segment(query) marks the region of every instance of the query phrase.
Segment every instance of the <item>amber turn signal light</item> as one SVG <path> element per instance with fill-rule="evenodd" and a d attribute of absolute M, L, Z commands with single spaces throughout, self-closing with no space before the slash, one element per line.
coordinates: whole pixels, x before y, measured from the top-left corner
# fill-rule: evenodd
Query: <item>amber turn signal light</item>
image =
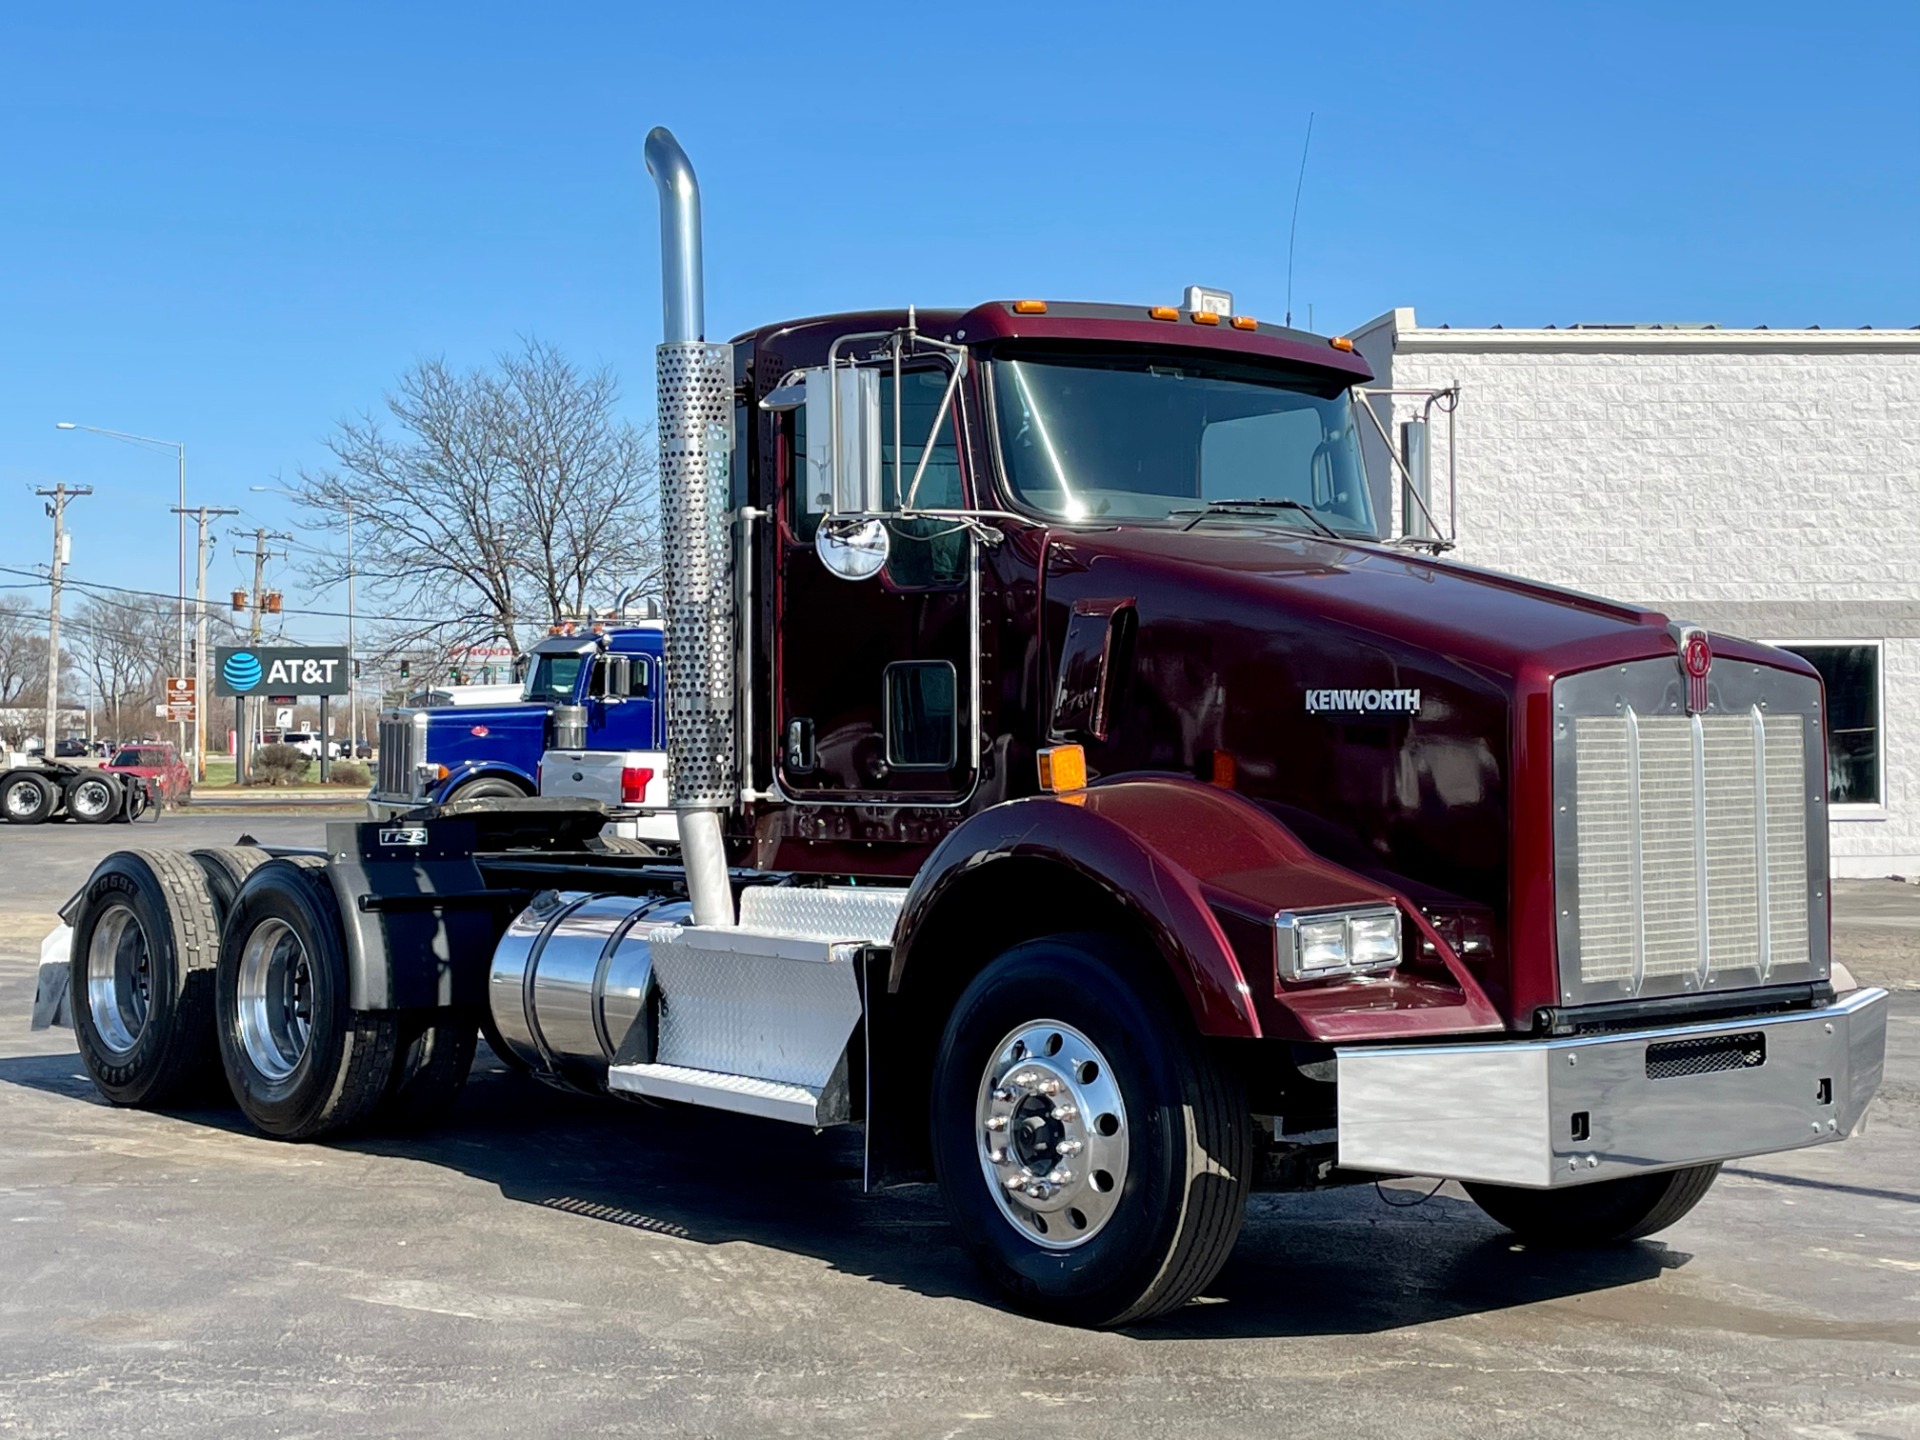
<path fill-rule="evenodd" d="M 1084 748 L 1078 744 L 1057 746 L 1037 751 L 1040 788 L 1050 792 L 1075 791 L 1084 789 L 1086 784 L 1086 766 Z"/>
<path fill-rule="evenodd" d="M 1044 315 L 1047 311 L 1047 305 L 1045 301 L 1028 299 L 1015 301 L 1012 308 L 1014 313 L 1022 315 Z"/>
<path fill-rule="evenodd" d="M 1216 313 L 1209 311 L 1196 311 L 1191 314 L 1192 321 L 1197 324 L 1218 326 L 1221 317 Z"/>

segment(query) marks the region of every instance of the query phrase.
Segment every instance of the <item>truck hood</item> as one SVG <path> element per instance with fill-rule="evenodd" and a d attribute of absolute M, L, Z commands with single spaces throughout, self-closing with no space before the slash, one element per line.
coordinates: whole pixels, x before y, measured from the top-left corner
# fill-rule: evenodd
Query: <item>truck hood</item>
<path fill-rule="evenodd" d="M 1123 576 L 1147 583 L 1160 580 L 1209 592 L 1228 607 L 1267 612 L 1276 606 L 1336 627 L 1441 654 L 1485 674 L 1515 676 L 1527 662 L 1599 652 L 1596 664 L 1616 658 L 1616 649 L 1636 654 L 1671 653 L 1664 613 L 1371 543 L 1326 540 L 1234 519 L 1220 519 L 1188 531 L 1131 529 L 1100 532 L 1054 532 L 1050 538 L 1049 581 L 1080 571 L 1102 592 L 1099 571 L 1120 586 Z"/>

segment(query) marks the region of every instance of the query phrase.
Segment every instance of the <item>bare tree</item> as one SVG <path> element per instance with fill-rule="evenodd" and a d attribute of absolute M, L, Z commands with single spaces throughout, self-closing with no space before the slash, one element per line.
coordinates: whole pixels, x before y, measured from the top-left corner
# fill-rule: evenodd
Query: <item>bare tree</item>
<path fill-rule="evenodd" d="M 145 597 L 104 591 L 89 598 L 62 628 L 72 632 L 79 662 L 89 682 L 88 693 L 98 706 L 98 722 L 102 733 L 116 739 L 150 732 L 157 723 L 155 709 L 164 699 L 164 679 L 176 663 L 176 612 Z"/>
<path fill-rule="evenodd" d="M 37 605 L 19 595 L 0 596 L 0 738 L 15 747 L 44 729 L 47 662 L 47 613 L 44 599 Z M 72 702 L 71 651 L 63 645 L 60 685 L 64 704 Z"/>
<path fill-rule="evenodd" d="M 618 383 L 606 367 L 583 373 L 551 346 L 530 339 L 488 368 L 459 373 L 437 358 L 415 364 L 385 398 L 385 413 L 341 422 L 327 442 L 334 464 L 300 473 L 298 486 L 309 529 L 327 536 L 327 553 L 313 568 L 314 580 L 329 586 L 346 578 L 342 515 L 351 507 L 361 610 L 397 617 L 368 627 L 388 653 L 425 644 L 437 649 L 503 638 L 518 652 L 529 635 L 627 587 L 655 588 L 658 577 L 653 451 L 645 435 L 617 415 Z"/>

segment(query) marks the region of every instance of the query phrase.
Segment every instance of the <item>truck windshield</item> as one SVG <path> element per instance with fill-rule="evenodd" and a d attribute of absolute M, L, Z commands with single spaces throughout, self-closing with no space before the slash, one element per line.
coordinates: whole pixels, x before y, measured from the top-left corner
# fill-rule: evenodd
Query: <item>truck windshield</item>
<path fill-rule="evenodd" d="M 524 700 L 571 705 L 577 692 L 577 682 L 585 656 L 577 654 L 539 654 L 528 673 L 523 692 Z"/>
<path fill-rule="evenodd" d="M 1006 475 L 1020 503 L 1066 520 L 1193 521 L 1196 515 L 1247 518 L 1313 530 L 1312 519 L 1345 536 L 1378 535 L 1364 476 L 1352 403 L 1342 382 L 1283 367 L 1163 352 L 1025 348 L 999 354 L 993 363 L 993 390 Z M 1254 501 L 1287 502 L 1261 509 Z"/>

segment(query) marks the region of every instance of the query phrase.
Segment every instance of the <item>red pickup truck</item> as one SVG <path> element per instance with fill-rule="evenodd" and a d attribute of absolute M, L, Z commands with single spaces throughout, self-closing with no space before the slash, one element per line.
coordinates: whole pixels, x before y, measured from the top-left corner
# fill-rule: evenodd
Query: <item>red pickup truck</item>
<path fill-rule="evenodd" d="M 191 798 L 192 775 L 172 742 L 147 741 L 122 746 L 101 769 L 114 773 L 142 776 L 153 780 L 162 804 L 177 808 Z"/>

